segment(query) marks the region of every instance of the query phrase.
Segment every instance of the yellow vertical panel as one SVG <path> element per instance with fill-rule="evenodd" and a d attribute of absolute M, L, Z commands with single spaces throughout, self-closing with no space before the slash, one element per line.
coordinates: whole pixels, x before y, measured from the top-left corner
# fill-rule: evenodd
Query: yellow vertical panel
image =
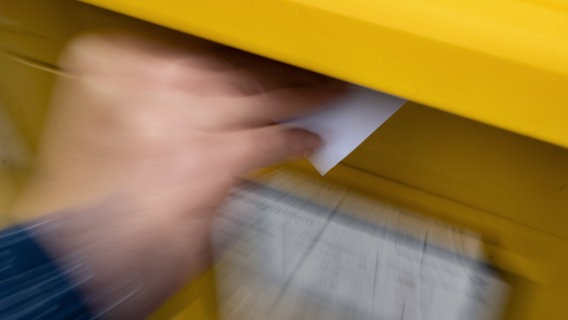
<path fill-rule="evenodd" d="M 568 149 L 563 148 L 521 136 L 477 122 L 415 104 L 409 103 L 396 114 L 351 155 L 345 160 L 346 164 L 363 169 L 441 196 L 532 227 L 568 240 Z"/>

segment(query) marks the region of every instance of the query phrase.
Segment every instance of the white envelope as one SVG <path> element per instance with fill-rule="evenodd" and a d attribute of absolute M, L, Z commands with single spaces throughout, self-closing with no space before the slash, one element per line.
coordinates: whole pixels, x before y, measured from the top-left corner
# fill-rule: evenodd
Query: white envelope
<path fill-rule="evenodd" d="M 287 122 L 285 125 L 295 128 L 301 128 L 318 134 L 323 139 L 323 145 L 317 152 L 310 157 L 310 161 L 321 175 L 325 174 L 347 156 L 401 107 L 406 101 L 400 98 L 362 87 L 354 86 L 350 94 L 317 113 Z"/>

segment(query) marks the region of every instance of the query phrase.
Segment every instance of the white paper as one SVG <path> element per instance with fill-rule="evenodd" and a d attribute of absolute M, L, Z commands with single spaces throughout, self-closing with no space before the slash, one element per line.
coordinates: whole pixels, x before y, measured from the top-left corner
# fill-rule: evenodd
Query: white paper
<path fill-rule="evenodd" d="M 291 127 L 304 129 L 319 134 L 324 143 L 322 147 L 310 157 L 310 161 L 321 175 L 325 174 L 347 156 L 401 107 L 406 101 L 400 98 L 376 91 L 361 87 L 354 87 L 351 94 L 317 113 L 285 123 Z"/>
<path fill-rule="evenodd" d="M 411 217 L 404 209 L 379 202 L 370 203 L 352 213 L 348 204 L 358 199 L 347 193 L 338 198 L 324 186 L 321 191 L 330 195 L 315 201 L 313 186 L 307 179 L 288 186 L 300 195 L 301 190 L 311 190 L 309 198 L 300 197 L 280 189 L 281 184 L 254 185 L 241 189 L 223 206 L 214 228 L 214 251 L 217 258 L 216 272 L 221 316 L 222 320 L 287 320 L 291 319 L 334 320 L 344 319 L 357 320 L 386 319 L 425 320 L 487 320 L 498 319 L 506 302 L 508 287 L 493 269 L 487 267 L 481 250 L 474 255 L 464 248 L 466 243 L 475 247 L 481 246 L 480 238 L 471 238 L 461 230 L 426 219 Z M 382 224 L 376 224 L 365 219 L 379 216 Z M 439 239 L 448 239 L 444 246 L 440 246 Z"/>

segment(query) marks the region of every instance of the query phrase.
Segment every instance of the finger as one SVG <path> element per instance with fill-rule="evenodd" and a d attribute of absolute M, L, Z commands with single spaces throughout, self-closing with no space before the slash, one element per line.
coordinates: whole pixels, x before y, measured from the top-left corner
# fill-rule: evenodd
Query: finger
<path fill-rule="evenodd" d="M 279 67 L 256 68 L 236 70 L 231 73 L 222 74 L 226 80 L 224 84 L 227 88 L 227 91 L 239 96 L 244 96 L 255 95 L 278 90 L 290 88 L 295 88 L 330 85 L 338 81 L 325 76 L 301 70 L 291 70 L 289 66 L 283 68 Z"/>
<path fill-rule="evenodd" d="M 192 68 L 206 69 L 212 71 L 224 71 L 229 72 L 253 69 L 273 70 L 290 69 L 300 69 L 286 64 L 250 53 L 233 48 L 224 46 L 219 44 L 212 43 L 211 45 L 204 45 L 190 50 L 186 50 L 184 64 Z M 310 72 L 306 70 L 304 72 Z"/>
<path fill-rule="evenodd" d="M 283 122 L 287 120 L 296 118 L 316 112 L 330 103 L 343 95 L 346 89 L 343 85 L 337 86 L 322 85 L 316 86 L 282 89 L 251 96 L 216 98 L 220 107 L 213 110 L 207 108 L 205 118 L 200 120 L 202 124 L 197 125 L 211 129 L 239 129 L 261 127 Z"/>
<path fill-rule="evenodd" d="M 186 59 L 183 63 L 183 67 L 187 68 L 189 75 L 197 71 L 208 72 L 210 77 L 218 77 L 218 86 L 224 87 L 226 92 L 230 92 L 240 95 L 256 94 L 268 91 L 289 87 L 296 87 L 314 85 L 332 81 L 329 77 L 314 72 L 299 68 L 252 54 L 231 48 L 223 48 L 219 50 L 210 50 L 198 52 L 195 50 L 188 54 Z"/>
<path fill-rule="evenodd" d="M 279 67 L 254 68 L 219 72 L 212 70 L 210 66 L 204 69 L 197 66 L 207 64 L 207 62 L 197 59 L 194 67 L 191 68 L 191 72 L 183 73 L 180 76 L 175 82 L 176 86 L 199 95 L 204 96 L 212 95 L 217 96 L 223 95 L 224 96 L 245 97 L 262 94 L 278 90 L 294 88 L 307 88 L 311 87 L 324 88 L 330 88 L 334 85 L 339 86 L 339 81 L 326 76 L 304 71 L 287 66 L 283 68 Z M 201 86 L 203 90 L 195 90 L 197 86 Z"/>
<path fill-rule="evenodd" d="M 183 89 L 175 92 L 168 91 L 167 99 L 170 105 L 179 106 L 185 118 L 193 127 L 212 132 L 223 132 L 263 127 L 314 112 L 336 99 L 344 92 L 343 87 L 339 90 L 327 87 L 293 88 L 288 88 L 258 95 L 237 97 L 224 94 L 204 84 L 198 91 L 195 87 L 190 93 Z"/>
<path fill-rule="evenodd" d="M 257 77 L 262 77 L 258 80 L 266 80 L 270 78 L 277 80 L 289 80 L 295 83 L 314 84 L 332 80 L 324 75 L 305 69 L 267 58 L 231 48 L 226 48 L 221 54 L 220 60 L 223 60 L 228 65 L 237 73 L 242 73 L 241 76 L 247 76 L 253 80 Z"/>
<path fill-rule="evenodd" d="M 226 142 L 227 145 L 226 154 L 232 155 L 232 160 L 235 170 L 235 174 L 242 174 L 263 167 L 281 162 L 296 156 L 306 156 L 314 152 L 320 146 L 320 140 L 318 136 L 308 131 L 297 129 L 288 129 L 281 126 L 271 126 L 262 128 L 238 132 L 229 136 Z"/>
<path fill-rule="evenodd" d="M 347 90 L 347 86 L 343 83 L 339 82 L 332 82 L 312 86 L 292 87 L 265 92 L 255 95 L 242 97 L 235 100 L 227 114 L 243 125 L 264 125 L 281 122 L 313 113 L 344 95 Z"/>
<path fill-rule="evenodd" d="M 268 66 L 274 66 L 278 65 L 282 66 L 286 64 L 277 61 L 231 47 L 219 47 L 215 53 L 216 57 L 221 61 L 223 61 L 227 68 L 235 70 L 246 69 L 258 67 L 266 68 Z"/>
<path fill-rule="evenodd" d="M 312 71 L 271 59 L 230 47 L 222 47 L 217 50 L 216 55 L 210 55 L 210 58 L 215 58 L 220 62 L 224 63 L 227 70 L 231 70 L 239 72 L 263 74 L 296 79 L 305 82 L 320 82 L 329 80 L 329 77 L 323 75 Z"/>

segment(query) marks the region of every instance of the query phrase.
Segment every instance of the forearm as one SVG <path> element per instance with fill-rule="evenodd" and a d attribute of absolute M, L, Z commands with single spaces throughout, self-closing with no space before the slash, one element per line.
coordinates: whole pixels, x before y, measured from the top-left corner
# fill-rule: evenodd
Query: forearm
<path fill-rule="evenodd" d="M 75 212 L 65 212 L 46 217 L 32 229 L 33 235 L 64 271 L 68 272 L 71 280 L 78 285 L 78 289 L 95 315 L 116 319 L 130 319 L 143 318 L 155 309 L 182 285 L 202 270 L 207 263 L 208 222 L 200 221 L 164 219 L 160 212 L 149 214 L 141 211 L 154 210 L 149 207 L 133 206 L 123 201 L 111 201 L 104 205 Z"/>

